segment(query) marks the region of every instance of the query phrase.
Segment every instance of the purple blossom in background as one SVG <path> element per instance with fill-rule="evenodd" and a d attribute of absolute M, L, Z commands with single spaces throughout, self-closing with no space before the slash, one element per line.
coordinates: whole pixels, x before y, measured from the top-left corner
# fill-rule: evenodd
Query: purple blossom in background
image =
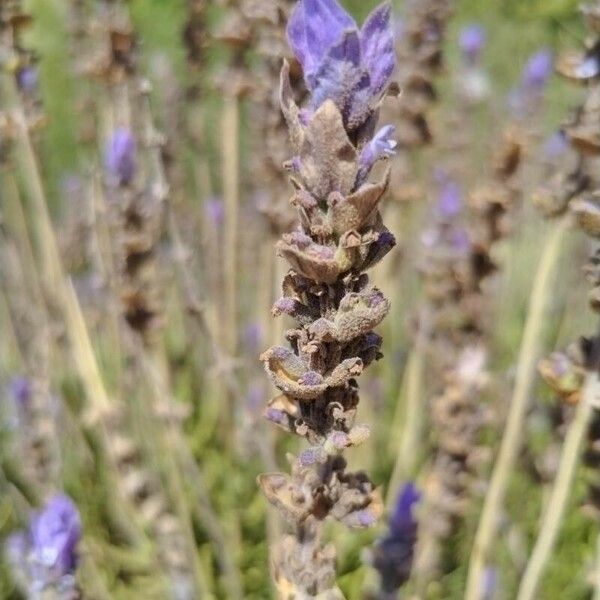
<path fill-rule="evenodd" d="M 464 60 L 468 62 L 473 63 L 477 61 L 485 44 L 486 38 L 486 34 L 484 28 L 479 24 L 473 23 L 462 28 L 459 34 L 459 46 L 463 55 Z"/>
<path fill-rule="evenodd" d="M 417 523 L 413 513 L 414 506 L 418 503 L 421 498 L 421 494 L 413 482 L 407 482 L 401 489 L 396 500 L 393 511 L 390 517 L 390 529 L 393 534 L 400 535 L 407 535 L 416 533 Z"/>
<path fill-rule="evenodd" d="M 206 200 L 205 209 L 205 213 L 208 219 L 212 225 L 216 227 L 220 227 L 224 222 L 225 210 L 223 201 L 219 198 L 215 197 L 211 197 Z"/>
<path fill-rule="evenodd" d="M 373 565 L 380 573 L 382 590 L 390 594 L 398 590 L 408 579 L 411 571 L 417 535 L 418 523 L 414 514 L 414 508 L 421 498 L 421 493 L 412 482 L 408 482 L 401 488 L 390 517 L 389 532 L 376 546 L 373 553 Z"/>
<path fill-rule="evenodd" d="M 32 517 L 29 531 L 33 563 L 41 567 L 50 581 L 55 581 L 67 575 L 74 573 L 77 563 L 77 554 L 76 549 L 81 537 L 81 522 L 77 508 L 70 498 L 62 494 L 57 494 L 47 503 L 41 511 Z"/>
<path fill-rule="evenodd" d="M 359 165 L 360 169 L 359 174 L 359 179 L 364 179 L 377 161 L 383 158 L 387 158 L 395 154 L 395 150 L 397 143 L 393 138 L 395 131 L 395 127 L 391 125 L 386 125 L 379 130 L 374 137 L 363 149 L 360 156 Z"/>
<path fill-rule="evenodd" d="M 492 567 L 487 567 L 483 573 L 482 588 L 482 596 L 483 600 L 492 600 L 496 594 L 497 587 L 498 587 L 498 570 Z"/>
<path fill-rule="evenodd" d="M 459 184 L 455 181 L 448 179 L 442 183 L 437 205 L 437 209 L 441 217 L 446 218 L 452 218 L 456 216 L 460 213 L 462 206 L 462 193 Z"/>
<path fill-rule="evenodd" d="M 553 159 L 560 157 L 563 153 L 569 149 L 569 143 L 565 134 L 561 131 L 557 131 L 548 138 L 544 144 L 543 151 L 546 158 Z"/>
<path fill-rule="evenodd" d="M 78 509 L 69 497 L 58 493 L 50 499 L 40 511 L 32 516 L 27 530 L 13 534 L 7 540 L 4 548 L 7 559 L 12 568 L 15 581 L 34 596 L 49 587 L 55 589 L 61 598 L 71 598 L 70 592 L 75 586 L 74 576 L 78 561 L 77 546 L 81 537 L 81 523 Z"/>
<path fill-rule="evenodd" d="M 381 5 L 372 12 L 360 30 L 352 17 L 334 0 L 300 0 L 294 9 L 287 26 L 287 35 L 291 49 L 302 66 L 307 86 L 312 95 L 312 109 L 315 110 L 329 98 L 339 107 L 346 122 L 351 129 L 359 127 L 370 114 L 371 102 L 382 93 L 395 67 L 394 33 L 391 20 L 391 6 L 387 3 Z"/>
<path fill-rule="evenodd" d="M 18 409 L 26 409 L 31 400 L 32 396 L 32 388 L 30 380 L 23 376 L 17 376 L 12 379 L 9 385 L 9 392 Z"/>
<path fill-rule="evenodd" d="M 26 94 L 33 94 L 38 90 L 39 76 L 37 67 L 29 65 L 22 68 L 18 71 L 17 78 L 17 84 L 20 91 Z"/>
<path fill-rule="evenodd" d="M 136 141 L 131 131 L 125 128 L 117 128 L 113 133 L 107 143 L 105 150 L 105 167 L 108 175 L 119 183 L 119 185 L 127 185 L 132 182 L 135 176 L 137 164 L 136 157 Z"/>
<path fill-rule="evenodd" d="M 553 71 L 553 53 L 548 49 L 542 49 L 533 54 L 528 60 L 523 71 L 523 85 L 528 88 L 539 90 L 543 89 L 547 82 Z"/>

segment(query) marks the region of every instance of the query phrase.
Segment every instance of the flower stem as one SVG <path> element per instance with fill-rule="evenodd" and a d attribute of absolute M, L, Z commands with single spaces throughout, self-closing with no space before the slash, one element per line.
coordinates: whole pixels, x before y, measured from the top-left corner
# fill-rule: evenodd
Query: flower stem
<path fill-rule="evenodd" d="M 237 248 L 237 238 L 239 214 L 239 110 L 238 99 L 232 96 L 225 96 L 222 119 L 223 159 L 223 170 L 222 170 L 225 211 L 224 267 L 225 275 L 225 349 L 231 357 L 236 351 L 237 327 L 237 281 L 239 274 L 237 268 L 238 257 Z"/>
<path fill-rule="evenodd" d="M 568 217 L 562 217 L 553 227 L 543 252 L 535 278 L 517 366 L 516 379 L 507 420 L 498 455 L 492 474 L 475 538 L 469 568 L 465 600 L 479 600 L 482 596 L 482 587 L 481 583 L 488 558 L 497 533 L 500 512 L 502 508 L 510 476 L 521 446 L 522 432 L 532 386 L 534 381 L 536 364 L 540 353 L 541 338 L 551 295 L 550 290 L 568 223 Z"/>
<path fill-rule="evenodd" d="M 532 600 L 536 597 L 537 589 L 555 544 L 565 512 L 582 447 L 594 410 L 594 401 L 598 400 L 599 388 L 598 373 L 590 373 L 588 377 L 574 417 L 566 436 L 557 473 L 548 505 L 540 525 L 540 533 L 535 545 L 518 590 L 517 600 Z"/>

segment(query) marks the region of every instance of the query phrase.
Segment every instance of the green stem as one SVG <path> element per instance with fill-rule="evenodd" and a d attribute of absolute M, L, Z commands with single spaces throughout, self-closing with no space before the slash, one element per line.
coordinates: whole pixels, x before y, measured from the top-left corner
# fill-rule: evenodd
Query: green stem
<path fill-rule="evenodd" d="M 549 502 L 540 525 L 540 533 L 535 545 L 518 590 L 517 600 L 533 600 L 536 596 L 539 584 L 552 552 L 563 520 L 584 441 L 594 410 L 594 402 L 598 401 L 599 387 L 598 374 L 589 374 L 573 420 L 566 435 L 557 473 L 552 490 Z"/>
<path fill-rule="evenodd" d="M 552 297 L 551 288 L 560 252 L 561 245 L 568 227 L 568 217 L 564 217 L 554 225 L 544 249 L 535 278 L 531 294 L 528 314 L 518 361 L 515 384 L 506 425 L 475 537 L 470 562 L 465 596 L 465 600 L 481 600 L 483 591 L 482 581 L 486 564 L 496 537 L 502 509 L 510 476 L 521 448 L 523 427 L 535 374 L 536 365 L 540 355 L 541 340 L 549 303 Z"/>

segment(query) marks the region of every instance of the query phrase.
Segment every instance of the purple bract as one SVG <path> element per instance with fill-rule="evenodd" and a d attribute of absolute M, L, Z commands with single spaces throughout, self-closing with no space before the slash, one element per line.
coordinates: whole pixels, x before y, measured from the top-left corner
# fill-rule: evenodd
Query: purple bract
<path fill-rule="evenodd" d="M 340 109 L 348 126 L 352 129 L 359 127 L 366 119 L 370 113 L 372 101 L 382 93 L 395 68 L 394 34 L 391 19 L 391 6 L 385 2 L 372 12 L 360 30 L 352 17 L 334 0 L 301 0 L 296 6 L 288 23 L 287 34 L 290 46 L 303 69 L 307 86 L 312 95 L 311 107 L 315 111 L 326 99 L 331 99 Z"/>

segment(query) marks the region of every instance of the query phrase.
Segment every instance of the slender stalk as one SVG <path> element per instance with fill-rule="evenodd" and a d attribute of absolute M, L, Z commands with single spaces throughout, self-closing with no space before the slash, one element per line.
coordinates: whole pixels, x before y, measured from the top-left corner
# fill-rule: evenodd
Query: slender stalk
<path fill-rule="evenodd" d="M 514 389 L 506 425 L 475 537 L 470 562 L 465 596 L 465 600 L 480 600 L 483 592 L 481 583 L 486 565 L 497 533 L 499 520 L 510 476 L 520 449 L 523 426 L 531 390 L 534 381 L 536 365 L 540 352 L 541 340 L 549 302 L 552 296 L 551 287 L 556 269 L 561 246 L 569 223 L 568 217 L 562 217 L 553 227 L 543 252 L 534 281 L 518 362 Z"/>
<path fill-rule="evenodd" d="M 596 554 L 596 560 L 594 574 L 594 587 L 593 600 L 600 600 L 600 534 L 597 539 Z"/>
<path fill-rule="evenodd" d="M 222 166 L 223 189 L 225 205 L 225 237 L 223 249 L 224 255 L 225 293 L 224 303 L 225 307 L 225 348 L 230 355 L 234 355 L 236 349 L 237 327 L 237 285 L 238 273 L 237 269 L 238 257 L 237 238 L 239 215 L 239 106 L 237 98 L 226 94 L 223 107 L 222 124 L 223 148 Z"/>
<path fill-rule="evenodd" d="M 566 506 L 572 490 L 572 485 L 581 453 L 582 448 L 591 419 L 600 396 L 598 373 L 590 373 L 588 377 L 572 423 L 566 436 L 557 474 L 554 483 L 550 499 L 540 526 L 540 533 L 535 545 L 518 590 L 517 600 L 533 600 L 536 596 L 539 584 L 555 544 L 564 517 Z"/>
<path fill-rule="evenodd" d="M 386 507 L 391 507 L 399 487 L 403 481 L 411 477 L 414 473 L 417 462 L 420 456 L 420 443 L 422 431 L 424 411 L 424 402 L 423 389 L 425 341 L 420 334 L 408 360 L 400 395 L 404 397 L 404 402 L 398 399 L 398 405 L 397 414 L 394 418 L 394 425 L 400 424 L 399 413 L 403 413 L 404 423 L 395 452 L 396 460 L 388 488 L 386 500 Z M 396 426 L 392 430 L 397 431 Z"/>

